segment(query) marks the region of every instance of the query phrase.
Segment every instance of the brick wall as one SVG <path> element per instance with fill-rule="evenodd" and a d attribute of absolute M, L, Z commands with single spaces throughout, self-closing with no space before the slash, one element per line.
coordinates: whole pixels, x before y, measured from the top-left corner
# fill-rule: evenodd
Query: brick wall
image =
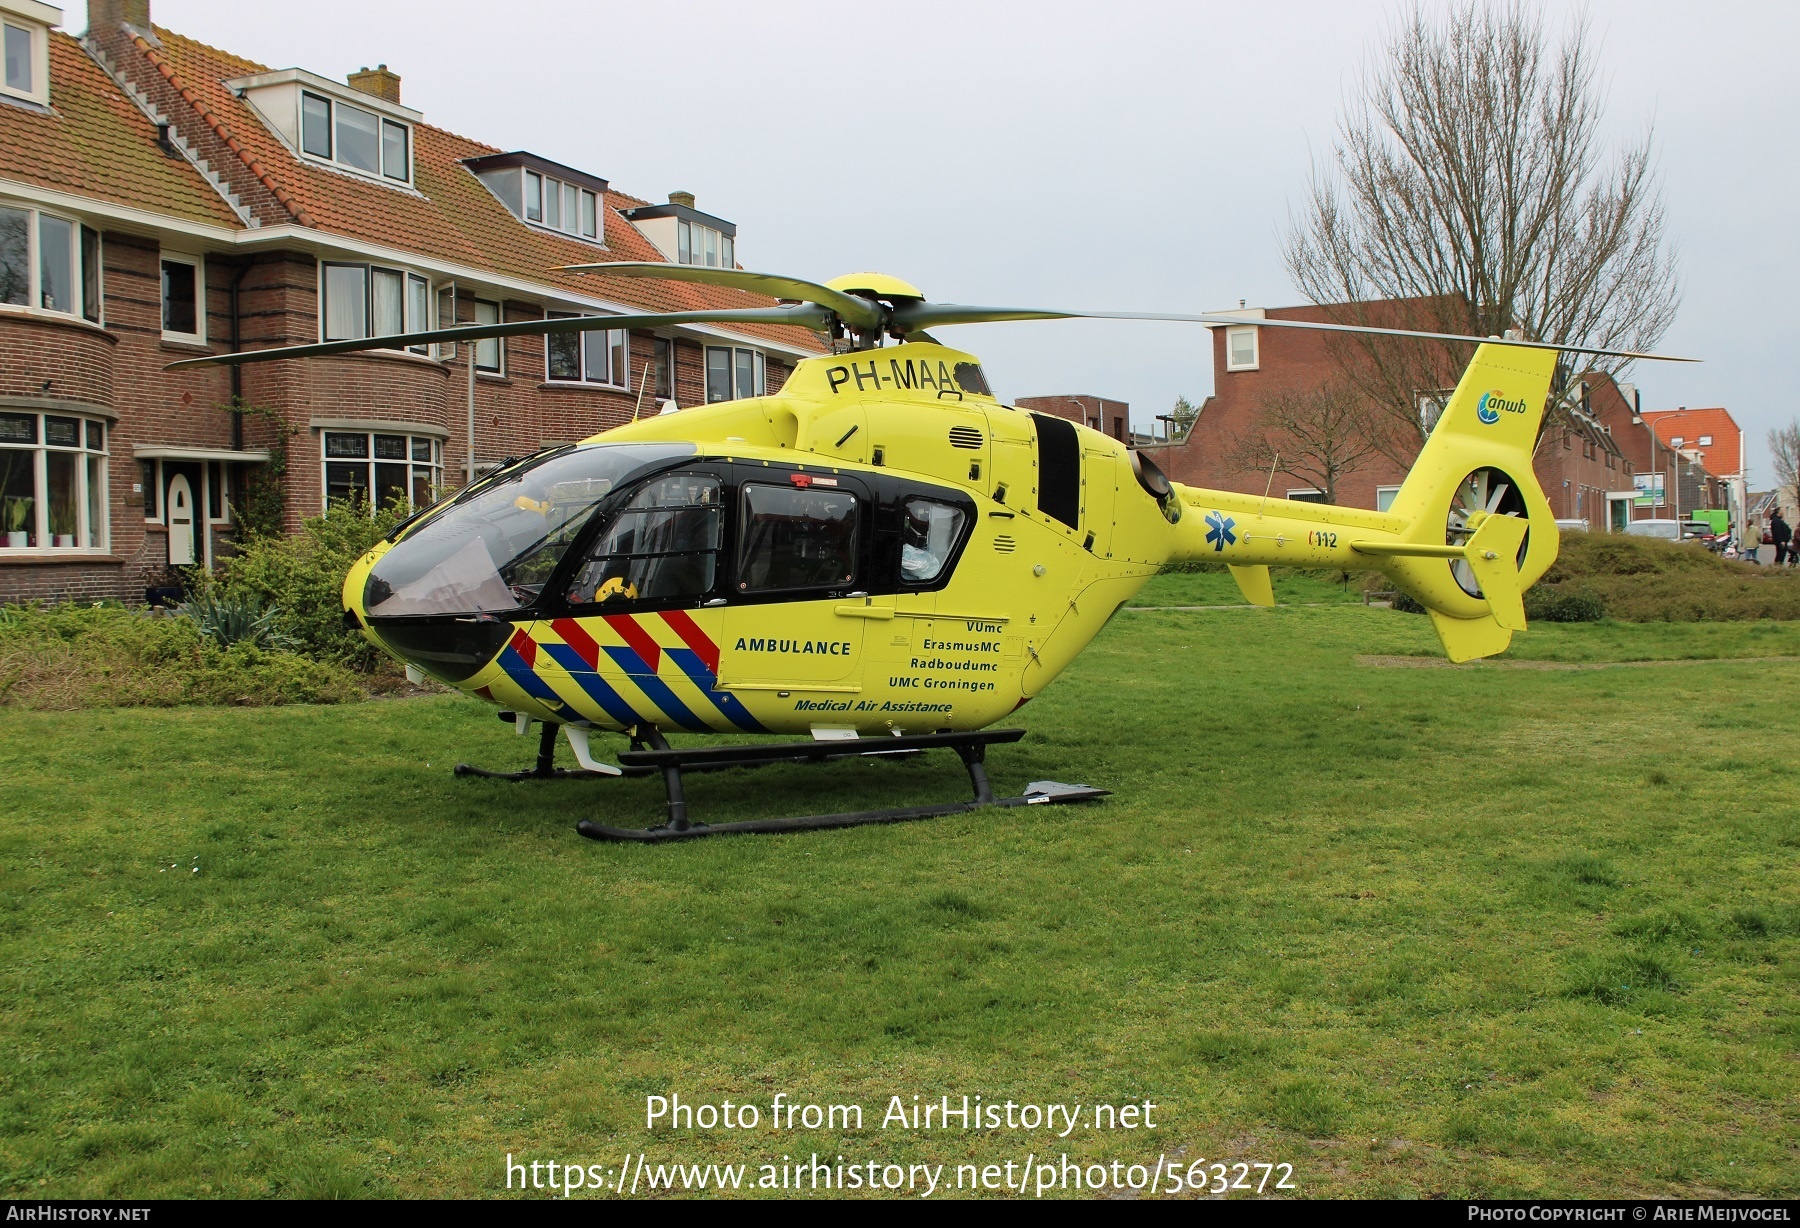
<path fill-rule="evenodd" d="M 1017 398 L 1015 403 L 1018 408 L 1050 414 L 1091 427 L 1123 442 L 1130 442 L 1129 403 L 1107 398 L 1083 394 L 1061 394 L 1055 395 Z"/>

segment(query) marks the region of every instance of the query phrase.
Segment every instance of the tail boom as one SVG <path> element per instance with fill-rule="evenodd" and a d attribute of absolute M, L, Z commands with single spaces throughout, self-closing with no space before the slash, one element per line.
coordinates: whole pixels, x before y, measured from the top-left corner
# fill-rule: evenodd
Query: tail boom
<path fill-rule="evenodd" d="M 1451 659 L 1460 661 L 1504 651 L 1514 631 L 1525 629 L 1522 593 L 1555 561 L 1559 541 L 1553 513 L 1535 478 L 1532 459 L 1557 357 L 1553 351 L 1484 345 L 1479 348 L 1389 510 L 1383 512 L 1176 486 L 1186 513 L 1174 528 L 1171 560 L 1214 560 L 1230 564 L 1242 590 L 1253 603 L 1267 587 L 1254 571 L 1271 565 L 1383 571 L 1402 590 L 1426 607 Z"/>

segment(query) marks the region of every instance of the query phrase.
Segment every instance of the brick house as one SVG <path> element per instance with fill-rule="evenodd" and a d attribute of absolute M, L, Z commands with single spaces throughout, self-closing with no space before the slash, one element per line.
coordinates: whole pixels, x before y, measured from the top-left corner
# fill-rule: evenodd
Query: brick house
<path fill-rule="evenodd" d="M 61 33 L 62 10 L 33 0 L 0 0 L 5 52 L 0 126 L 0 601 L 110 597 L 134 600 L 173 564 L 211 564 L 231 550 L 235 501 L 258 468 L 280 463 L 288 530 L 338 496 L 415 505 L 512 455 L 582 438 L 643 413 L 778 390 L 794 363 L 822 348 L 805 330 L 749 325 L 587 332 L 579 342 L 525 336 L 429 350 L 169 372 L 163 366 L 182 357 L 448 325 L 586 314 L 770 305 L 771 300 L 722 288 L 557 273 L 557 265 L 622 260 L 734 265 L 737 229 L 678 192 L 660 205 L 624 194 L 594 172 L 475 142 L 434 127 L 401 100 L 400 78 L 382 66 L 337 83 L 297 68 L 275 71 L 151 25 L 148 0 L 92 0 L 84 39 Z"/>
<path fill-rule="evenodd" d="M 1206 400 L 1189 434 L 1159 453 L 1159 463 L 1174 479 L 1194 485 L 1259 494 L 1268 488 L 1275 497 L 1322 502 L 1325 494 L 1315 484 L 1295 475 L 1243 466 L 1241 440 L 1264 431 L 1261 409 L 1271 398 L 1314 391 L 1341 379 L 1339 360 L 1332 349 L 1332 334 L 1308 330 L 1260 327 L 1257 321 L 1271 319 L 1334 322 L 1330 310 L 1312 305 L 1272 309 L 1242 309 L 1221 313 L 1239 316 L 1243 323 L 1211 326 L 1215 393 Z M 1584 407 L 1571 413 L 1565 429 L 1546 430 L 1533 465 L 1557 517 L 1587 519 L 1595 532 L 1615 527 L 1634 493 L 1635 465 L 1604 420 Z M 1404 479 L 1407 467 L 1387 456 L 1374 453 L 1337 479 L 1337 503 L 1386 510 Z M 1421 413 L 1440 407 L 1443 390 L 1419 390 Z M 1279 451 L 1281 440 L 1269 441 Z"/>
<path fill-rule="evenodd" d="M 1049 414 L 1082 424 L 1129 445 L 1133 440 L 1130 424 L 1128 403 L 1090 394 L 1061 394 L 1055 395 L 1016 398 L 1015 404 L 1019 408 Z"/>

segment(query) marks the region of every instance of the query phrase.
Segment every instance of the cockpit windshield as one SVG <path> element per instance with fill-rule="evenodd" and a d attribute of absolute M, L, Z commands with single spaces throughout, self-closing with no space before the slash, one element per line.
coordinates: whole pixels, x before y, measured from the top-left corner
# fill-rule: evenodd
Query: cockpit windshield
<path fill-rule="evenodd" d="M 397 542 L 374 566 L 365 589 L 365 609 L 371 618 L 508 612 L 532 605 L 564 554 L 602 500 L 625 479 L 645 466 L 693 455 L 697 449 L 689 443 L 592 445 L 551 453 L 501 473 L 465 501 L 453 505 Z"/>

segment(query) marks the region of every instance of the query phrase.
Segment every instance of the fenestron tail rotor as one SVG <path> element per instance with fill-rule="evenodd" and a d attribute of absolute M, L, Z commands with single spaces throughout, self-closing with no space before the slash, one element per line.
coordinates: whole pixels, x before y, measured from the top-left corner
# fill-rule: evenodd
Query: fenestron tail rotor
<path fill-rule="evenodd" d="M 784 300 L 779 306 L 567 317 L 453 327 L 208 356 L 169 363 L 169 369 L 211 365 L 230 365 L 492 338 L 704 323 L 774 324 L 804 328 L 838 338 L 848 334 L 859 349 L 879 345 L 885 337 L 927 339 L 924 329 L 946 325 L 1074 319 L 1098 319 L 1226 325 L 1252 323 L 1259 327 L 1367 334 L 1571 352 L 1592 356 L 1690 362 L 1699 360 L 1632 351 L 1601 349 L 1586 344 L 1425 332 L 1368 326 L 1247 317 L 1220 313 L 1193 314 L 979 306 L 927 302 L 915 287 L 885 274 L 857 273 L 825 283 L 744 270 L 649 262 L 614 262 L 565 266 L 562 271 L 707 284 L 753 292 Z"/>

